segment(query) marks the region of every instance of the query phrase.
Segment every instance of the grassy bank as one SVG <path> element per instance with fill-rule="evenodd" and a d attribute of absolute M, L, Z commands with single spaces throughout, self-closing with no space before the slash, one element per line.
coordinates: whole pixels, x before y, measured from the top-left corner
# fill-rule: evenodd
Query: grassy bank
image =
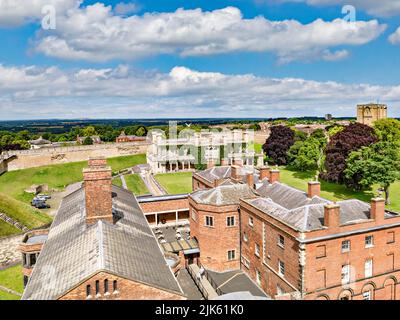
<path fill-rule="evenodd" d="M 0 285 L 7 288 L 15 291 L 22 294 L 24 289 L 23 286 L 23 280 L 22 269 L 21 265 L 17 265 L 0 271 Z M 0 290 L 0 300 L 20 300 L 19 296 Z"/>
<path fill-rule="evenodd" d="M 128 175 L 124 175 L 127 186 L 128 189 L 136 195 L 140 195 L 149 194 L 149 192 L 146 186 L 143 181 L 138 174 L 132 174 Z"/>
<path fill-rule="evenodd" d="M 192 172 L 176 172 L 178 173 L 173 173 L 159 174 L 154 177 L 166 191 L 170 194 L 179 194 L 188 193 L 192 192 Z"/>

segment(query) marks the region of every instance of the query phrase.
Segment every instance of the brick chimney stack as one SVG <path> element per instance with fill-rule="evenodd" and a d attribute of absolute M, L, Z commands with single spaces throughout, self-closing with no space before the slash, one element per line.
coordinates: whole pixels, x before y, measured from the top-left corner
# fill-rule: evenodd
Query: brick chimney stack
<path fill-rule="evenodd" d="M 215 163 L 213 159 L 208 159 L 207 164 L 207 169 L 213 168 L 215 165 Z"/>
<path fill-rule="evenodd" d="M 228 160 L 226 158 L 222 158 L 224 159 L 221 159 L 221 166 L 228 166 Z"/>
<path fill-rule="evenodd" d="M 247 185 L 251 188 L 254 188 L 255 184 L 254 183 L 254 174 L 252 173 L 248 173 L 246 176 Z"/>
<path fill-rule="evenodd" d="M 240 180 L 240 176 L 241 168 L 242 167 L 234 165 L 232 166 L 231 167 L 231 178 L 234 180 L 238 181 Z"/>
<path fill-rule="evenodd" d="M 86 220 L 87 224 L 96 223 L 99 219 L 113 223 L 112 206 L 112 183 L 111 185 L 112 173 L 111 168 L 107 164 L 106 158 L 101 157 L 97 157 L 95 158 L 90 158 L 88 162 L 88 168 L 83 169 L 84 184 L 86 208 Z"/>
<path fill-rule="evenodd" d="M 260 178 L 259 176 L 260 181 L 264 180 L 266 177 L 269 181 L 270 177 L 270 167 L 266 166 L 263 166 L 259 168 L 259 170 Z"/>
<path fill-rule="evenodd" d="M 375 198 L 371 199 L 371 204 L 370 219 L 374 219 L 377 222 L 383 222 L 385 218 L 385 199 L 378 197 L 379 198 Z"/>
<path fill-rule="evenodd" d="M 270 178 L 269 180 L 272 185 L 275 182 L 279 182 L 280 180 L 280 171 L 277 169 L 275 169 L 270 171 Z"/>
<path fill-rule="evenodd" d="M 328 204 L 324 206 L 324 226 L 328 227 L 329 228 L 336 228 L 340 226 L 340 206 L 335 203 L 333 204 Z"/>
<path fill-rule="evenodd" d="M 308 190 L 307 194 L 308 198 L 313 198 L 315 196 L 320 196 L 320 188 L 321 190 L 320 182 L 316 181 L 312 181 L 308 182 Z"/>

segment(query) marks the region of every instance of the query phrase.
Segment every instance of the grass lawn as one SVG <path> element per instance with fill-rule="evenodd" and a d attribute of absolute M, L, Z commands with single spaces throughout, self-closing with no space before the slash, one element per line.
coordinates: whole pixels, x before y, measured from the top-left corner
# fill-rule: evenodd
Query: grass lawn
<path fill-rule="evenodd" d="M 159 174 L 154 177 L 169 194 L 179 194 L 188 193 L 192 192 L 192 172 L 176 172 L 178 173 L 173 173 Z"/>
<path fill-rule="evenodd" d="M 149 194 L 149 192 L 146 186 L 143 181 L 138 174 L 129 174 L 131 175 L 126 175 L 124 176 L 128 189 L 136 195 L 140 195 Z"/>
<path fill-rule="evenodd" d="M 4 291 L 0 290 L 0 301 L 11 300 L 20 300 L 21 298 L 20 296 L 14 295 Z"/>
<path fill-rule="evenodd" d="M 2 220 L 0 220 L 0 237 L 4 237 L 17 234 L 22 233 L 22 231 L 7 223 Z"/>
<path fill-rule="evenodd" d="M 15 220 L 21 223 L 30 229 L 40 227 L 47 224 L 53 220 L 49 216 L 25 203 L 14 199 L 7 195 L 0 193 L 0 212 L 4 213 Z M 7 228 L 5 225 L 3 229 L 1 224 L 0 227 L 0 236 L 9 235 L 11 231 L 15 231 L 10 234 L 15 234 L 20 232 L 19 230 L 10 225 Z"/>
<path fill-rule="evenodd" d="M 24 289 L 23 287 L 23 283 L 22 266 L 19 264 L 17 265 L 0 271 L 0 285 L 13 290 L 17 292 L 22 294 Z"/>
<path fill-rule="evenodd" d="M 372 190 L 359 192 L 346 188 L 345 186 L 327 182 L 321 180 L 321 196 L 329 200 L 336 201 L 343 200 L 351 198 L 355 198 L 366 202 L 370 202 L 370 200 L 374 195 L 379 186 L 374 184 Z M 282 167 L 280 168 L 281 174 L 281 182 L 296 188 L 307 191 L 307 182 L 313 180 L 315 175 L 315 171 L 311 172 L 303 172 L 293 171 Z M 387 206 L 388 210 L 399 211 L 400 213 L 400 182 L 396 182 L 391 186 L 390 195 L 391 205 Z"/>
<path fill-rule="evenodd" d="M 78 162 L 31 168 L 15 171 L 8 172 L 0 176 L 0 192 L 8 195 L 18 200 L 29 202 L 33 196 L 25 193 L 24 190 L 34 184 L 47 184 L 50 189 L 57 189 L 62 190 L 69 184 L 81 181 L 82 179 L 82 169 L 87 166 L 87 161 Z M 146 157 L 143 153 L 139 155 L 125 156 L 108 159 L 108 163 L 114 172 L 129 167 L 139 164 L 146 163 Z"/>
<path fill-rule="evenodd" d="M 118 178 L 114 178 L 112 181 L 112 184 L 117 186 L 122 187 L 122 182 L 120 178 L 121 177 L 116 177 Z"/>

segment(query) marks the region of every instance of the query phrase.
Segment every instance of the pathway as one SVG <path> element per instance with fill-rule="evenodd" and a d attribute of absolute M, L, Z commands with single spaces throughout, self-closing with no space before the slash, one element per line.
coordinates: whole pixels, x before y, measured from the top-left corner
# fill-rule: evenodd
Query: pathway
<path fill-rule="evenodd" d="M 157 196 L 166 195 L 167 193 L 160 185 L 155 179 L 153 175 L 146 171 L 144 173 L 143 170 L 140 174 L 141 179 L 142 179 L 150 193 L 154 196 Z"/>
<path fill-rule="evenodd" d="M 21 260 L 21 253 L 18 249 L 18 247 L 22 242 L 24 235 L 18 235 L 16 236 L 8 237 L 4 238 L 0 238 L 0 266 L 5 266 L 16 262 Z"/>
<path fill-rule="evenodd" d="M 192 264 L 188 266 L 188 271 L 190 275 L 202 293 L 205 298 L 205 299 L 210 300 L 214 298 L 218 297 L 218 294 L 204 275 L 199 278 L 199 273 L 200 269 L 196 264 Z"/>
<path fill-rule="evenodd" d="M 121 183 L 122 181 L 122 186 L 124 189 L 128 189 L 127 184 L 125 178 L 125 176 L 124 175 L 120 175 Z"/>

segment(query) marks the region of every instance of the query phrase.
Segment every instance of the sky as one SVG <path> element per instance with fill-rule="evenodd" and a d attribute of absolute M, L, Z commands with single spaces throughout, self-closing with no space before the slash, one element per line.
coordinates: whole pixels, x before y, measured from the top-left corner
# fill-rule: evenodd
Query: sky
<path fill-rule="evenodd" d="M 388 104 L 389 116 L 399 117 L 400 97 L 400 0 L 184 0 L 131 1 L 127 0 L 0 0 L 0 120 L 100 118 L 161 118 L 258 117 L 262 118 L 316 116 L 323 116 L 328 113 L 338 117 L 355 116 L 357 104 L 375 102 Z"/>

